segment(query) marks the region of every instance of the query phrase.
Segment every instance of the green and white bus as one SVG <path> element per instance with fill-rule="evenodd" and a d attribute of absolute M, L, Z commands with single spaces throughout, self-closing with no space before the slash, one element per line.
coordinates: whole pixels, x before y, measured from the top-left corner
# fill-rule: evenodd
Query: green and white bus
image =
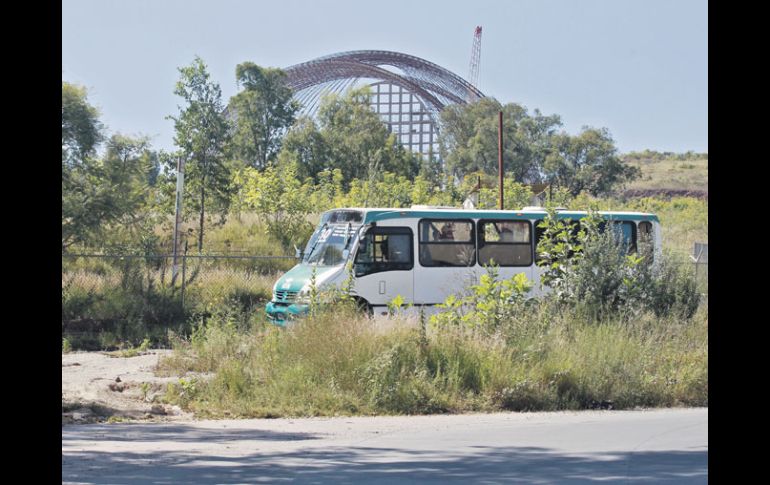
<path fill-rule="evenodd" d="M 532 297 L 548 289 L 541 289 L 540 278 L 542 270 L 536 264 L 536 248 L 543 231 L 537 225 L 548 213 L 541 207 L 526 207 L 520 210 L 474 210 L 414 205 L 411 209 L 377 208 L 348 208 L 326 211 L 301 256 L 301 262 L 281 277 L 274 285 L 272 299 L 266 306 L 267 317 L 280 325 L 294 316 L 301 315 L 308 311 L 310 281 L 314 271 L 317 290 L 341 286 L 348 278 L 347 263 L 352 262 L 355 277 L 353 293 L 357 301 L 375 314 L 387 313 L 387 304 L 400 295 L 404 302 L 415 307 L 432 307 L 471 284 L 476 284 L 492 262 L 498 266 L 500 278 L 509 278 L 523 272 L 533 283 Z M 615 223 L 630 251 L 635 251 L 642 238 L 651 243 L 653 257 L 660 256 L 661 234 L 658 217 L 654 214 L 633 212 L 598 212 L 604 219 Z M 576 221 L 586 216 L 587 212 L 556 210 L 557 218 Z"/>

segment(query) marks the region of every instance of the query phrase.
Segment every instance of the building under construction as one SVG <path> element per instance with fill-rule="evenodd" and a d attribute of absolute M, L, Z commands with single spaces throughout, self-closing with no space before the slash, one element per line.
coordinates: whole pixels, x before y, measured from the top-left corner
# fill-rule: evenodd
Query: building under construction
<path fill-rule="evenodd" d="M 414 56 L 396 52 L 374 50 L 352 51 L 329 55 L 286 68 L 288 85 L 293 89 L 295 98 L 302 104 L 302 114 L 315 116 L 322 96 L 327 92 L 341 93 L 353 87 L 370 86 L 371 92 L 370 105 L 403 145 L 427 158 L 438 159 L 438 116 L 445 106 L 455 103 L 462 104 L 480 99 L 484 96 L 476 87 L 478 70 L 481 28 L 476 27 L 471 61 L 469 81 L 436 64 Z"/>

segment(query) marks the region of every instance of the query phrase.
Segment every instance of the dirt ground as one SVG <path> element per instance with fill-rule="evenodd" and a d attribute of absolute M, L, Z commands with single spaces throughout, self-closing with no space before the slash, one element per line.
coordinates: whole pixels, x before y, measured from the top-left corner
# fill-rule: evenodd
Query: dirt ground
<path fill-rule="evenodd" d="M 192 415 L 184 412 L 177 406 L 170 406 L 160 402 L 168 382 L 177 382 L 179 377 L 157 377 L 154 371 L 160 356 L 169 354 L 171 350 L 151 350 L 132 357 L 122 357 L 115 353 L 99 352 L 78 352 L 62 354 L 62 423 L 90 423 L 108 421 L 112 422 L 137 420 L 146 421 L 171 421 L 192 419 Z"/>
<path fill-rule="evenodd" d="M 132 421 L 149 422 L 190 421 L 194 419 L 193 414 L 184 412 L 177 406 L 161 403 L 168 382 L 178 383 L 180 376 L 162 377 L 155 374 L 160 357 L 172 354 L 172 350 L 154 349 L 129 357 L 121 356 L 121 352 L 74 352 L 62 354 L 62 424 L 86 424 L 91 423 Z M 411 309 L 404 309 L 404 314 L 408 316 L 403 320 L 395 320 L 382 316 L 376 316 L 378 330 L 385 332 L 394 327 L 394 322 L 411 327 L 419 325 L 418 318 Z"/>

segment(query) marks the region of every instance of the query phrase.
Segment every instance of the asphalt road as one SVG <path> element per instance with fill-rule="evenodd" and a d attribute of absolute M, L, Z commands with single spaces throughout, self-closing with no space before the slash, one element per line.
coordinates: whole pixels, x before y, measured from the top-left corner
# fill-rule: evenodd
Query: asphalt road
<path fill-rule="evenodd" d="M 62 426 L 62 476 L 64 483 L 128 484 L 133 483 L 366 483 L 566 483 L 708 483 L 708 408 L 635 411 L 596 411 L 548 413 L 513 413 L 442 416 L 204 421 L 181 423 L 73 425 Z"/>

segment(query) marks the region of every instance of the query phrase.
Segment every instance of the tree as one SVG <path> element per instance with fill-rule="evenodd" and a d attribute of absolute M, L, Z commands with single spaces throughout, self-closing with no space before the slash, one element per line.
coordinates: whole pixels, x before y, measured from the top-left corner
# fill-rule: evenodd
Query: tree
<path fill-rule="evenodd" d="M 550 183 L 557 187 L 566 188 L 574 196 L 584 190 L 596 195 L 605 195 L 618 185 L 634 179 L 639 173 L 638 169 L 623 163 L 618 156 L 616 147 L 606 128 L 599 129 L 586 127 L 576 137 L 557 129 L 562 126 L 559 115 L 544 116 L 537 109 L 530 115 L 524 107 L 514 103 L 503 105 L 492 98 L 483 98 L 477 102 L 466 105 L 450 105 L 441 114 L 441 129 L 439 140 L 443 157 L 451 174 L 461 179 L 466 175 L 479 171 L 490 175 L 498 173 L 498 112 L 503 110 L 503 157 L 505 174 L 520 183 Z"/>
<path fill-rule="evenodd" d="M 316 182 L 320 181 L 318 174 L 329 169 L 331 157 L 331 149 L 328 145 L 326 140 L 313 119 L 307 116 L 300 116 L 286 135 L 283 142 L 282 156 L 295 161 L 297 165 L 298 175 L 301 180 L 310 177 Z"/>
<path fill-rule="evenodd" d="M 301 118 L 288 132 L 284 145 L 284 151 L 290 154 L 290 158 L 298 162 L 300 174 L 317 179 L 316 175 L 321 171 L 338 169 L 342 174 L 344 189 L 348 188 L 353 180 L 377 180 L 386 170 L 412 179 L 419 172 L 421 164 L 420 158 L 399 144 L 396 138 L 369 105 L 369 90 L 365 87 L 348 91 L 345 95 L 330 94 L 324 97 L 319 108 L 317 123 L 309 118 Z"/>
<path fill-rule="evenodd" d="M 109 198 L 113 211 L 111 221 L 112 230 L 110 231 L 112 238 L 144 245 L 151 239 L 156 240 L 152 230 L 157 218 L 155 209 L 154 188 L 159 172 L 159 163 L 157 154 L 150 149 L 147 137 L 134 138 L 115 133 L 106 144 L 106 152 L 101 163 L 102 173 L 102 183 L 109 187 Z"/>
<path fill-rule="evenodd" d="M 293 93 L 285 84 L 286 73 L 280 69 L 264 68 L 250 62 L 245 62 L 236 67 L 236 82 L 245 89 L 231 98 L 229 105 L 235 119 L 234 148 L 237 156 L 249 166 L 259 169 L 265 168 L 269 161 L 273 160 L 280 149 L 282 136 L 295 120 L 295 115 L 299 108 L 298 102 L 292 100 Z"/>
<path fill-rule="evenodd" d="M 276 238 L 285 249 L 291 249 L 294 245 L 303 244 L 311 234 L 313 229 L 312 225 L 307 221 L 307 216 L 319 208 L 313 206 L 309 196 L 312 190 L 309 186 L 302 184 L 298 179 L 296 171 L 296 163 L 287 162 L 279 164 L 271 165 L 261 172 L 250 167 L 245 168 L 240 175 L 243 180 L 243 187 L 246 205 L 257 214 L 265 225 L 267 233 Z"/>
<path fill-rule="evenodd" d="M 230 139 L 230 128 L 226 118 L 219 85 L 211 80 L 206 66 L 201 58 L 197 57 L 190 66 L 179 68 L 181 76 L 176 85 L 175 94 L 183 98 L 186 104 L 177 117 L 168 117 L 174 120 L 176 133 L 174 138 L 175 144 L 181 149 L 178 155 L 185 158 L 185 180 L 186 206 L 198 213 L 199 217 L 198 232 L 198 252 L 203 251 L 204 223 L 207 213 L 219 213 L 224 221 L 229 206 L 231 194 L 230 178 L 231 170 L 227 163 Z M 175 171 L 177 167 L 171 163 L 170 170 Z"/>
<path fill-rule="evenodd" d="M 543 180 L 542 166 L 549 151 L 551 137 L 562 124 L 558 115 L 544 116 L 536 109 L 531 116 L 524 107 L 514 103 L 503 105 L 493 98 L 483 98 L 477 102 L 464 105 L 450 105 L 441 112 L 441 128 L 439 138 L 442 157 L 446 162 L 447 170 L 460 180 L 470 173 L 480 171 L 491 175 L 498 173 L 498 138 L 499 112 L 503 111 L 503 156 L 505 173 L 512 175 L 515 181 L 522 183 L 537 183 Z"/>
<path fill-rule="evenodd" d="M 600 129 L 584 127 L 579 135 L 573 137 L 565 133 L 554 134 L 551 152 L 548 156 L 544 168 L 546 179 L 555 186 L 567 188 L 573 197 L 585 190 L 595 196 L 606 195 L 616 186 L 632 180 L 639 176 L 641 170 L 622 162 L 618 155 L 614 142 L 606 128 Z"/>
<path fill-rule="evenodd" d="M 151 187 L 157 179 L 159 168 L 157 157 L 150 149 L 147 139 L 143 137 L 135 138 L 114 134 L 106 142 L 104 156 L 98 157 L 96 151 L 105 139 L 104 128 L 98 117 L 98 110 L 88 103 L 86 88 L 62 82 L 62 246 L 63 252 L 75 244 L 98 242 L 103 245 L 108 239 L 117 240 L 121 243 L 133 242 L 147 234 L 146 228 L 151 216 Z"/>
<path fill-rule="evenodd" d="M 146 140 L 135 140 L 115 134 L 108 140 L 106 154 L 102 159 L 97 156 L 97 149 L 105 139 L 104 127 L 99 120 L 98 110 L 88 102 L 86 88 L 62 81 L 62 251 L 76 244 L 98 242 L 103 244 L 107 227 L 126 227 L 125 217 L 135 217 L 147 195 L 146 184 L 152 175 L 153 169 Z"/>
<path fill-rule="evenodd" d="M 99 115 L 98 110 L 87 102 L 87 90 L 83 87 L 62 81 L 62 163 L 71 168 L 75 166 L 87 164 L 89 160 L 95 153 L 96 148 L 103 139 L 103 124 L 98 120 Z"/>
<path fill-rule="evenodd" d="M 103 138 L 103 127 L 99 119 L 98 110 L 87 101 L 87 91 L 84 87 L 62 82 L 62 247 L 63 251 L 72 245 L 86 240 L 89 233 L 98 228 L 101 220 L 101 215 L 97 209 L 105 205 L 100 203 L 105 195 L 92 184 L 98 176 L 97 163 L 95 159 L 96 149 Z"/>

